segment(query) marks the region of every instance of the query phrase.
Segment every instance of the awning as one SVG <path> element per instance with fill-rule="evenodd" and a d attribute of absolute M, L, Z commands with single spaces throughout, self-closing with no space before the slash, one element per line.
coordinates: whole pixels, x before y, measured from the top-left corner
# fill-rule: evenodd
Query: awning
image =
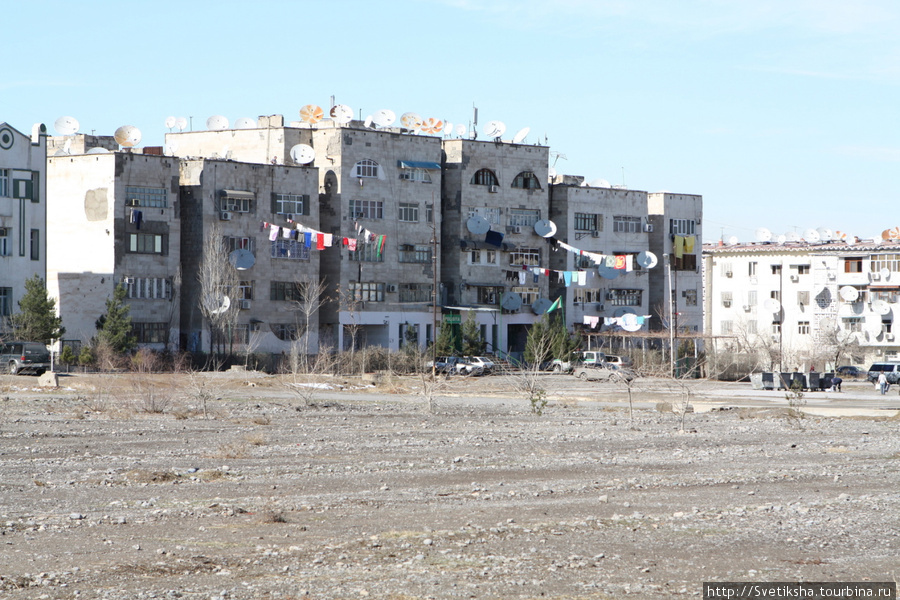
<path fill-rule="evenodd" d="M 472 250 L 491 249 L 496 250 L 496 247 L 486 243 L 482 241 L 478 241 L 464 240 L 460 239 L 460 246 L 461 250 Z"/>
<path fill-rule="evenodd" d="M 221 191 L 221 195 L 225 197 L 239 199 L 243 199 L 252 200 L 255 198 L 255 194 L 251 192 L 245 191 L 224 189 Z"/>
<path fill-rule="evenodd" d="M 415 168 L 431 170 L 441 170 L 441 166 L 438 162 L 423 161 L 419 161 L 399 160 L 397 165 L 401 168 Z"/>

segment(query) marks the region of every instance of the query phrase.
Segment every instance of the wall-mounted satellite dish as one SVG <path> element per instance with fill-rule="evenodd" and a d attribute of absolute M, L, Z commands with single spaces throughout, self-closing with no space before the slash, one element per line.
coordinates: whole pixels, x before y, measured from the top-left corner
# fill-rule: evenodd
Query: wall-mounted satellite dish
<path fill-rule="evenodd" d="M 179 133 L 183 131 L 187 128 L 188 124 L 188 120 L 184 117 L 180 117 L 176 119 L 175 128 L 179 130 Z"/>
<path fill-rule="evenodd" d="M 521 295 L 515 292 L 504 293 L 501 303 L 501 307 L 505 310 L 510 311 L 518 310 L 522 306 L 523 302 Z"/>
<path fill-rule="evenodd" d="M 257 127 L 257 123 L 255 119 L 250 118 L 246 117 L 241 117 L 235 120 L 234 127 L 236 129 L 254 129 Z"/>
<path fill-rule="evenodd" d="M 229 128 L 229 122 L 227 118 L 221 115 L 213 115 L 207 119 L 206 124 L 207 130 L 214 131 L 218 131 L 225 130 Z"/>
<path fill-rule="evenodd" d="M 628 313 L 619 318 L 619 326 L 624 330 L 630 332 L 635 332 L 641 329 L 641 324 L 636 314 L 632 313 Z"/>
<path fill-rule="evenodd" d="M 890 269 L 886 268 L 882 268 L 879 272 L 880 275 L 882 279 L 886 281 L 890 279 L 891 273 L 892 273 Z"/>
<path fill-rule="evenodd" d="M 629 314 L 635 314 L 634 309 L 629 307 L 618 307 L 614 309 L 612 317 L 619 318 Z"/>
<path fill-rule="evenodd" d="M 85 153 L 88 154 L 105 154 L 110 152 L 105 148 L 99 147 L 95 147 L 90 149 Z"/>
<path fill-rule="evenodd" d="M 647 251 L 643 251 L 638 254 L 636 258 L 637 262 L 642 268 L 649 269 L 653 268 L 657 265 L 658 261 L 657 256 L 653 252 Z"/>
<path fill-rule="evenodd" d="M 164 124 L 170 131 L 175 127 L 177 121 L 176 117 L 172 116 L 168 116 L 170 117 L 167 117 Z"/>
<path fill-rule="evenodd" d="M 873 300 L 871 305 L 872 311 L 879 315 L 884 316 L 891 312 L 891 308 L 888 302 L 881 299 L 877 299 Z"/>
<path fill-rule="evenodd" d="M 322 108 L 317 105 L 309 104 L 304 106 L 298 111 L 302 122 L 309 124 L 314 124 L 320 122 L 324 117 L 324 112 Z"/>
<path fill-rule="evenodd" d="M 400 116 L 400 121 L 402 126 L 407 129 L 414 130 L 418 130 L 421 125 L 423 121 L 421 116 L 414 112 L 407 112 Z"/>
<path fill-rule="evenodd" d="M 373 123 L 379 127 L 388 127 L 396 121 L 396 116 L 394 112 L 388 109 L 380 109 L 373 114 Z"/>
<path fill-rule="evenodd" d="M 833 233 L 830 228 L 821 227 L 816 229 L 819 235 L 821 241 L 826 242 L 833 240 Z"/>
<path fill-rule="evenodd" d="M 763 306 L 767 312 L 775 313 L 781 311 L 781 304 L 777 299 L 773 298 L 769 298 L 764 301 Z"/>
<path fill-rule="evenodd" d="M 606 279 L 614 279 L 620 275 L 623 270 L 613 268 L 604 264 L 602 264 L 597 267 L 598 274 Z"/>
<path fill-rule="evenodd" d="M 458 137 L 465 137 L 467 133 L 467 128 L 465 125 L 461 124 L 457 124 L 455 128 L 455 131 Z"/>
<path fill-rule="evenodd" d="M 531 305 L 532 310 L 535 314 L 540 315 L 545 314 L 552 305 L 552 303 L 549 299 L 545 298 L 540 298 Z"/>
<path fill-rule="evenodd" d="M 557 231 L 557 227 L 553 221 L 545 219 L 542 219 L 535 222 L 534 227 L 535 233 L 540 236 L 546 238 L 552 237 Z"/>
<path fill-rule="evenodd" d="M 525 139 L 530 131 L 530 127 L 524 127 L 518 131 L 515 135 L 513 139 L 513 143 L 517 144 L 521 144 Z"/>
<path fill-rule="evenodd" d="M 490 138 L 496 139 L 500 137 L 506 130 L 506 126 L 503 122 L 499 121 L 489 121 L 483 128 L 484 135 Z"/>
<path fill-rule="evenodd" d="M 856 302 L 859 297 L 859 291 L 856 287 L 850 286 L 844 286 L 839 289 L 839 294 L 842 300 L 846 302 Z"/>
<path fill-rule="evenodd" d="M 54 123 L 55 130 L 61 135 L 71 135 L 76 134 L 80 126 L 78 120 L 73 117 L 67 116 L 61 116 Z"/>
<path fill-rule="evenodd" d="M 140 143 L 142 136 L 141 132 L 136 126 L 127 125 L 118 128 L 113 135 L 118 144 L 124 147 L 133 147 Z"/>
<path fill-rule="evenodd" d="M 290 156 L 292 160 L 298 164 L 308 164 L 314 160 L 315 156 L 315 152 L 313 148 L 306 144 L 297 144 L 292 147 L 290 151 Z"/>
<path fill-rule="evenodd" d="M 756 229 L 755 234 L 756 240 L 759 242 L 766 243 L 772 241 L 773 236 L 772 232 L 768 229 L 764 227 L 759 227 L 761 228 Z"/>
<path fill-rule="evenodd" d="M 342 104 L 337 104 L 331 108 L 330 113 L 331 118 L 337 123 L 342 125 L 350 123 L 353 117 L 353 111 L 349 106 Z"/>
<path fill-rule="evenodd" d="M 230 308 L 231 304 L 230 298 L 226 295 L 220 297 L 214 296 L 209 297 L 204 303 L 211 314 L 221 314 L 225 312 Z"/>
<path fill-rule="evenodd" d="M 466 222 L 466 226 L 469 232 L 475 235 L 485 235 L 490 229 L 490 222 L 480 215 L 475 215 L 468 218 Z"/>
<path fill-rule="evenodd" d="M 255 263 L 255 257 L 252 252 L 246 249 L 239 249 L 232 251 L 229 255 L 229 261 L 236 270 L 246 270 L 252 268 Z"/>
<path fill-rule="evenodd" d="M 817 230 L 810 228 L 805 231 L 803 238 L 806 242 L 811 243 L 820 242 L 820 236 Z"/>

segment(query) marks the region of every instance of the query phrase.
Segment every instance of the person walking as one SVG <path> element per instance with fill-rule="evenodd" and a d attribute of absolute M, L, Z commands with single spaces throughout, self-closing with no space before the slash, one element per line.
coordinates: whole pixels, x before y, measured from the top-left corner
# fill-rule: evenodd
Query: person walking
<path fill-rule="evenodd" d="M 884 372 L 880 372 L 877 380 L 877 384 L 879 388 L 882 395 L 886 394 L 889 388 L 889 384 L 887 380 L 886 376 Z"/>
<path fill-rule="evenodd" d="M 841 392 L 842 378 L 836 375 L 831 378 L 831 390 L 837 392 Z"/>

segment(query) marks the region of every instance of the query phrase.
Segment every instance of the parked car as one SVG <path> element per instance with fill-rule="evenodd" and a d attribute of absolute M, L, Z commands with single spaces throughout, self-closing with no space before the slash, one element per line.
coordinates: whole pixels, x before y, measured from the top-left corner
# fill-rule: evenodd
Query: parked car
<path fill-rule="evenodd" d="M 573 371 L 573 375 L 582 380 L 615 381 L 632 381 L 635 377 L 635 373 L 629 369 L 616 367 L 615 365 L 603 364 L 597 365 L 579 365 Z"/>
<path fill-rule="evenodd" d="M 32 373 L 39 376 L 50 369 L 50 354 L 46 345 L 36 342 L 14 341 L 0 344 L 0 365 L 4 366 L 9 374 L 17 374 Z"/>
<path fill-rule="evenodd" d="M 874 383 L 878 378 L 881 372 L 885 373 L 888 383 L 895 384 L 900 380 L 900 363 L 896 362 L 881 362 L 879 363 L 873 363 L 869 368 L 867 375 L 867 379 L 870 383 Z"/>
<path fill-rule="evenodd" d="M 855 366 L 841 366 L 836 369 L 835 373 L 845 379 L 850 378 L 856 379 L 863 376 L 863 372 L 859 368 Z"/>
<path fill-rule="evenodd" d="M 554 359 L 550 365 L 550 369 L 557 373 L 562 372 L 570 372 L 579 365 L 590 365 L 601 364 L 606 361 L 607 355 L 600 351 L 575 351 L 569 360 Z"/>
<path fill-rule="evenodd" d="M 631 358 L 626 356 L 610 355 L 606 355 L 605 362 L 620 367 L 631 367 L 633 363 Z"/>
<path fill-rule="evenodd" d="M 486 357 L 475 356 L 473 357 L 464 357 L 464 361 L 471 365 L 473 365 L 481 368 L 484 374 L 489 374 L 495 367 L 495 363 Z"/>
<path fill-rule="evenodd" d="M 431 370 L 433 363 L 435 369 L 438 373 L 446 374 L 479 375 L 483 373 L 482 367 L 471 364 L 465 360 L 455 356 L 448 357 L 436 357 L 434 364 L 431 360 L 426 363 L 426 368 Z"/>

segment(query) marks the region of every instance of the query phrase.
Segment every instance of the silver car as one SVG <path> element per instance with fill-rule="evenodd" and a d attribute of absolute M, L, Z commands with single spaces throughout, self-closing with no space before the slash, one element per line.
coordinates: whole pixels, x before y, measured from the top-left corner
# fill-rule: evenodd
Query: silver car
<path fill-rule="evenodd" d="M 575 368 L 573 372 L 574 376 L 582 380 L 607 381 L 622 381 L 629 382 L 634 379 L 635 373 L 629 369 L 615 367 L 614 365 L 604 364 L 598 365 L 580 365 Z"/>
<path fill-rule="evenodd" d="M 5 367 L 8 373 L 15 374 L 32 373 L 40 376 L 50 368 L 50 354 L 45 344 L 34 342 L 24 342 L 18 341 L 3 343 L 0 347 L 0 368 Z"/>

